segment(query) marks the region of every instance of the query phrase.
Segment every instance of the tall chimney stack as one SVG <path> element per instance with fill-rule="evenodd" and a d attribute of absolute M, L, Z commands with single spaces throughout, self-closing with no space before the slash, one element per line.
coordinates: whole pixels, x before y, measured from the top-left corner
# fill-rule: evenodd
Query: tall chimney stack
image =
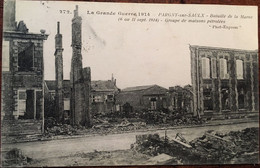
<path fill-rule="evenodd" d="M 70 74 L 71 92 L 71 102 L 70 100 L 71 106 L 71 124 L 76 125 L 88 126 L 88 128 L 91 124 L 90 121 L 90 117 L 88 109 L 89 109 L 89 98 L 88 96 L 90 92 L 88 85 L 85 84 L 90 81 L 86 81 L 86 83 L 83 82 L 88 79 L 88 70 L 90 73 L 90 69 L 85 69 L 84 72 L 83 73 L 82 56 L 81 52 L 82 42 L 82 19 L 78 14 L 78 5 L 74 11 L 74 16 L 72 20 L 72 43 L 71 45 L 72 49 L 71 70 Z M 86 77 L 87 78 L 84 78 L 84 73 L 85 71 Z"/>
<path fill-rule="evenodd" d="M 60 22 L 57 22 L 57 34 L 60 34 Z"/>
<path fill-rule="evenodd" d="M 63 53 L 62 42 L 62 34 L 60 34 L 60 22 L 57 22 L 57 33 L 55 37 L 55 74 L 56 80 L 55 101 L 55 106 L 56 118 L 58 122 L 63 122 L 64 112 L 64 104 L 63 85 L 63 56 L 62 51 Z"/>

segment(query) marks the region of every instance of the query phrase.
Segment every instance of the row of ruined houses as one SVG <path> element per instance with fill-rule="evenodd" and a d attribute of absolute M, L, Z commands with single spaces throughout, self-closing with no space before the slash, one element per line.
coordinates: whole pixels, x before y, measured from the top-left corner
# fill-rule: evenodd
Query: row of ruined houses
<path fill-rule="evenodd" d="M 55 48 L 56 80 L 52 81 L 48 81 L 44 80 L 43 44 L 48 37 L 42 29 L 40 33 L 30 33 L 26 25 L 23 21 L 15 22 L 15 1 L 9 1 L 5 4 L 4 17 L 3 45 L 2 62 L 1 109 L 2 124 L 7 126 L 2 128 L 2 133 L 5 132 L 5 128 L 9 128 L 6 132 L 20 133 L 24 131 L 36 131 L 40 132 L 43 128 L 44 118 L 49 117 L 55 117 L 59 120 L 68 120 L 72 118 L 84 124 L 89 117 L 86 113 L 92 115 L 96 113 L 106 113 L 118 111 L 124 111 L 124 105 L 128 103 L 133 111 L 146 110 L 150 110 L 159 111 L 164 109 L 182 111 L 198 116 L 217 116 L 221 117 L 229 115 L 249 115 L 258 114 L 259 106 L 258 75 L 258 51 L 230 49 L 212 47 L 194 46 L 190 46 L 191 68 L 191 77 L 192 85 L 188 85 L 184 87 L 177 86 L 167 89 L 157 85 L 131 87 L 120 90 L 116 85 L 116 81 L 112 76 L 112 80 L 102 81 L 91 81 L 90 68 L 82 68 L 81 43 L 81 17 L 78 16 L 78 9 L 76 8 L 72 22 L 72 42 L 73 52 L 71 74 L 71 80 L 63 80 L 62 64 L 62 36 L 58 29 L 55 41 Z"/>
<path fill-rule="evenodd" d="M 154 111 L 167 109 L 172 111 L 177 110 L 181 110 L 191 114 L 192 110 L 192 105 L 191 107 L 192 96 L 190 92 L 192 86 L 188 85 L 183 88 L 179 86 L 171 87 L 167 89 L 157 85 L 152 85 L 132 87 L 127 88 L 120 90 L 116 85 L 116 81 L 112 76 L 112 80 L 100 81 L 102 80 L 95 81 L 91 81 L 91 92 L 90 94 L 91 114 L 94 115 L 98 113 L 107 113 L 120 112 L 125 111 L 124 105 L 128 104 L 132 107 L 132 111 L 149 110 L 154 110 Z M 56 88 L 55 81 L 49 81 L 45 81 L 45 117 L 51 117 L 55 116 L 55 92 Z M 70 80 L 63 80 L 64 88 L 64 116 L 65 120 L 68 120 L 70 115 Z"/>
<path fill-rule="evenodd" d="M 72 47 L 73 51 L 72 55 L 71 80 L 63 80 L 62 35 L 59 28 L 59 22 L 57 25 L 57 33 L 55 37 L 55 74 L 56 80 L 52 81 L 48 81 L 44 80 L 44 72 L 43 47 L 44 41 L 48 39 L 48 36 L 43 29 L 38 33 L 30 33 L 25 23 L 21 21 L 17 23 L 15 20 L 15 1 L 8 1 L 4 7 L 4 14 L 2 66 L 1 107 L 1 116 L 2 120 L 7 121 L 14 125 L 20 125 L 10 122 L 16 120 L 35 120 L 40 124 L 44 117 L 49 117 L 54 116 L 60 121 L 64 119 L 71 118 L 76 119 L 78 123 L 83 121 L 82 126 L 85 122 L 82 117 L 87 119 L 86 112 L 94 113 L 120 111 L 125 103 L 130 103 L 134 110 L 143 109 L 157 110 L 158 109 L 166 108 L 166 98 L 169 90 L 156 85 L 127 88 L 121 91 L 116 85 L 116 81 L 112 76 L 112 80 L 102 81 L 91 81 L 91 76 L 90 67 L 82 68 L 81 43 L 81 18 L 78 14 L 78 7 L 74 12 L 74 16 L 72 20 Z"/>

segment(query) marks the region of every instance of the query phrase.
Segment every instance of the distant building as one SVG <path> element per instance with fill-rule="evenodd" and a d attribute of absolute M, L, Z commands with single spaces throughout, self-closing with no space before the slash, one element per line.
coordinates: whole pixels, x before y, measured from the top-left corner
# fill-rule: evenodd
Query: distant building
<path fill-rule="evenodd" d="M 225 117 L 239 114 L 243 115 L 255 113 L 258 113 L 259 94 L 258 89 L 258 51 L 241 50 L 233 49 L 220 48 L 196 46 L 190 46 L 191 58 L 191 72 L 193 92 L 193 102 L 194 115 L 212 115 Z"/>
<path fill-rule="evenodd" d="M 192 87 L 189 85 L 187 85 L 183 87 L 179 86 L 171 87 L 169 89 L 169 104 L 168 109 L 170 110 L 177 111 L 181 111 L 187 113 L 192 113 L 193 111 L 193 100 Z"/>
<path fill-rule="evenodd" d="M 47 40 L 48 35 L 46 35 L 44 30 L 41 30 L 41 33 L 30 33 L 25 23 L 21 21 L 16 25 L 15 18 L 15 1 L 5 1 L 4 6 L 4 15 L 2 57 L 2 76 L 1 99 L 1 116 L 3 121 L 3 130 L 9 133 L 37 133 L 41 133 L 41 128 L 43 128 L 44 112 L 44 81 L 43 46 L 44 40 Z"/>
<path fill-rule="evenodd" d="M 166 109 L 167 107 L 167 97 L 168 89 L 162 87 L 157 85 L 149 85 L 147 86 L 143 86 L 129 87 L 127 88 L 122 90 L 116 97 L 116 103 L 117 111 L 122 110 L 124 110 L 122 108 L 124 104 L 129 103 L 133 108 L 133 110 L 144 110 L 142 109 L 151 110 L 157 110 Z"/>
<path fill-rule="evenodd" d="M 116 86 L 116 82 L 112 77 L 112 80 L 102 81 L 101 80 L 95 81 L 91 81 L 91 109 L 92 113 L 98 113 L 103 112 L 105 113 L 110 112 L 114 112 L 115 110 L 115 96 L 119 93 L 120 89 Z"/>

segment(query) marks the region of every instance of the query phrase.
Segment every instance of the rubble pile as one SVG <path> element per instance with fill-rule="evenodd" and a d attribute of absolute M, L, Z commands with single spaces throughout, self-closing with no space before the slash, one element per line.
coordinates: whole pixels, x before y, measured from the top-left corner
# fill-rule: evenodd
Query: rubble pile
<path fill-rule="evenodd" d="M 146 120 L 144 121 L 148 124 L 163 124 L 167 123 L 167 117 L 169 117 L 168 114 L 164 113 L 166 112 L 160 111 L 142 111 L 141 113 L 140 111 L 139 117 L 144 120 Z"/>
<path fill-rule="evenodd" d="M 138 152 L 152 156 L 156 156 L 160 154 L 164 153 L 173 157 L 179 162 L 185 164 L 216 164 L 221 163 L 226 164 L 237 163 L 258 163 L 259 146 L 258 141 L 258 128 L 248 128 L 241 131 L 233 131 L 226 134 L 220 133 L 221 132 L 208 131 L 201 137 L 195 139 L 190 142 L 185 141 L 176 139 L 176 138 L 171 140 L 166 137 L 160 138 L 158 134 L 140 135 L 136 136 L 136 143 L 131 145 L 131 149 L 132 149 Z"/>
<path fill-rule="evenodd" d="M 197 163 L 203 162 L 204 163 L 226 163 L 236 156 L 238 149 L 236 145 L 231 141 L 225 139 L 215 135 L 213 133 L 209 133 L 207 132 L 201 137 L 194 140 L 190 142 L 190 145 L 194 148 L 191 150 L 191 154 L 190 157 L 195 158 L 196 158 Z"/>
<path fill-rule="evenodd" d="M 142 122 L 130 122 L 126 119 L 124 119 L 120 124 L 116 124 L 115 126 L 118 130 L 125 131 L 135 130 L 140 129 L 146 126 L 146 123 Z"/>
<path fill-rule="evenodd" d="M 55 126 L 56 124 L 57 126 L 57 122 L 56 119 L 52 117 L 47 117 L 49 118 L 45 118 L 44 125 L 45 131 L 47 128 L 51 128 Z"/>
<path fill-rule="evenodd" d="M 125 118 L 124 118 L 119 121 L 121 122 L 115 123 L 111 123 L 106 120 L 100 119 L 95 119 L 95 123 L 91 130 L 89 130 L 93 133 L 99 133 L 103 134 L 110 133 L 117 133 L 121 132 L 137 130 L 146 127 L 146 123 L 142 122 L 131 122 Z"/>
<path fill-rule="evenodd" d="M 56 124 L 58 123 L 53 124 L 49 124 L 50 126 L 51 127 L 46 127 L 45 130 L 44 137 L 51 137 L 59 135 L 71 135 L 90 134 L 101 134 L 103 135 L 111 133 L 120 133 L 128 131 L 134 131 L 139 129 L 146 128 L 146 123 L 142 122 L 131 122 L 125 118 L 121 119 L 119 123 L 111 123 L 104 119 L 101 119 L 95 118 L 92 128 L 88 129 L 84 127 L 80 126 L 73 126 L 66 124 Z"/>
<path fill-rule="evenodd" d="M 197 125 L 202 124 L 206 121 L 204 119 L 200 119 L 196 117 L 194 117 L 183 112 L 171 111 L 144 111 L 140 113 L 140 118 L 146 121 L 147 124 L 168 124 L 172 126 L 187 125 Z"/>
<path fill-rule="evenodd" d="M 131 149 L 137 152 L 138 152 L 149 155 L 150 156 L 157 156 L 161 154 L 166 154 L 171 156 L 174 158 L 174 162 L 171 164 L 175 164 L 177 163 L 179 164 L 184 163 L 183 158 L 184 157 L 189 155 L 190 154 L 190 150 L 185 146 L 181 145 L 175 141 L 171 140 L 169 140 L 167 136 L 163 137 L 159 137 L 159 135 L 157 134 L 146 134 L 144 135 L 137 135 L 136 137 L 136 141 L 135 143 L 131 145 Z"/>
<path fill-rule="evenodd" d="M 246 163 L 250 164 L 254 163 L 258 163 L 259 155 L 259 128 L 247 128 L 241 131 L 233 132 L 233 131 L 228 134 L 228 135 L 232 141 L 239 147 L 239 151 L 236 156 L 233 160 L 233 162 L 238 163 Z"/>
<path fill-rule="evenodd" d="M 240 158 L 253 156 L 257 162 L 258 148 L 259 150 L 258 137 L 258 128 L 247 128 L 241 131 L 232 131 L 227 134 L 223 134 L 218 132 L 206 132 L 205 135 L 190 142 L 191 145 L 195 150 L 192 151 L 193 155 L 200 156 L 199 159 L 204 163 L 229 163 L 233 162 L 238 163 L 243 162 L 244 164 L 247 160 Z"/>
<path fill-rule="evenodd" d="M 125 118 L 128 120 L 135 120 L 135 122 L 143 122 L 149 125 L 167 125 L 171 126 L 192 125 L 199 125 L 205 123 L 205 119 L 198 119 L 198 118 L 186 113 L 187 112 L 179 111 L 170 111 L 166 109 L 164 110 L 155 111 L 153 110 L 147 110 L 137 111 L 125 114 L 125 112 L 121 112 L 101 113 L 97 113 L 92 116 L 93 118 L 93 123 L 94 125 L 102 123 L 106 121 L 112 124 L 117 124 L 122 122 Z"/>
<path fill-rule="evenodd" d="M 47 127 L 45 131 L 45 136 L 49 136 L 62 135 L 75 135 L 77 132 L 78 128 L 75 128 L 70 125 L 64 124 L 62 125 L 58 125 L 51 127 Z"/>
<path fill-rule="evenodd" d="M 260 144 L 258 144 L 259 140 L 258 138 L 259 133 L 259 129 L 257 128 L 247 128 L 241 131 L 232 131 L 226 136 L 229 136 L 231 141 L 235 142 L 233 143 L 240 147 L 240 151 L 243 152 L 248 152 L 246 153 L 253 152 L 257 152 L 259 148 L 255 148 Z"/>
<path fill-rule="evenodd" d="M 32 158 L 28 157 L 22 153 L 23 152 L 19 149 L 15 148 L 13 149 L 12 149 L 5 154 L 3 161 L 3 166 L 14 167 L 19 166 L 24 166 L 31 162 L 32 160 Z"/>
<path fill-rule="evenodd" d="M 155 156 L 159 154 L 159 153 L 163 153 L 164 145 L 164 140 L 159 137 L 159 134 L 146 134 L 144 135 L 136 135 L 136 143 L 135 143 L 131 145 L 131 149 L 141 153 L 146 154 L 151 156 Z"/>
<path fill-rule="evenodd" d="M 173 126 L 188 125 L 199 125 L 205 123 L 205 120 L 204 119 L 200 119 L 196 117 L 193 117 L 183 116 L 179 118 L 171 118 L 173 119 L 168 121 L 171 123 L 169 124 Z"/>

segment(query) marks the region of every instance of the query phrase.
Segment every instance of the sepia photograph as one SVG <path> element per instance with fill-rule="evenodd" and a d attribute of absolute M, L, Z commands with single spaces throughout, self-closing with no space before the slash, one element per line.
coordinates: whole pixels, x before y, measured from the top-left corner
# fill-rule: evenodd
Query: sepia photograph
<path fill-rule="evenodd" d="M 236 164 L 259 164 L 259 84 L 258 31 L 258 6 L 225 5 L 175 4 L 95 2 L 72 1 L 12 0 L 3 0 L 3 10 L 1 92 L 1 167 L 48 167 L 103 166 L 156 165 L 213 165 Z"/>

